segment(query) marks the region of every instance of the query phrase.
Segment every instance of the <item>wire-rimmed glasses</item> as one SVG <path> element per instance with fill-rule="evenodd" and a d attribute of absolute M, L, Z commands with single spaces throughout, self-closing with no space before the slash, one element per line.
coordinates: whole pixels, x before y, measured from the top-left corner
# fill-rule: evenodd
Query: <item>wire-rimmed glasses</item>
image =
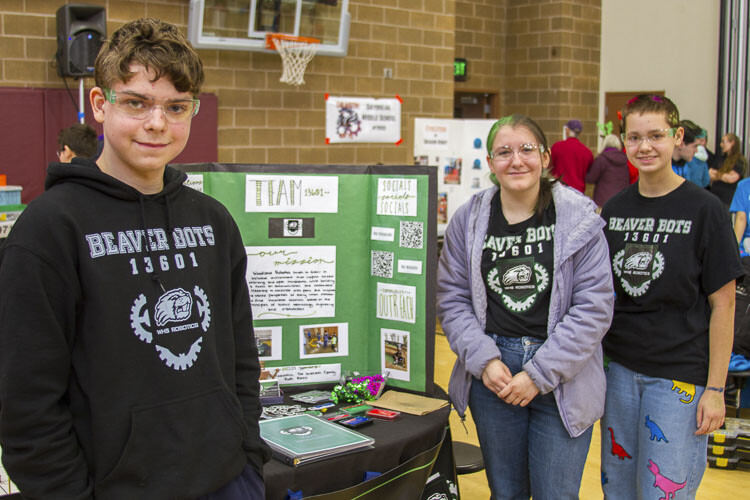
<path fill-rule="evenodd" d="M 538 158 L 537 153 L 544 153 L 545 149 L 543 145 L 527 143 L 528 144 L 523 144 L 516 150 L 515 150 L 509 146 L 501 146 L 493 150 L 489 155 L 490 159 L 497 164 L 505 164 L 511 161 L 516 153 L 523 160 L 530 160 Z"/>

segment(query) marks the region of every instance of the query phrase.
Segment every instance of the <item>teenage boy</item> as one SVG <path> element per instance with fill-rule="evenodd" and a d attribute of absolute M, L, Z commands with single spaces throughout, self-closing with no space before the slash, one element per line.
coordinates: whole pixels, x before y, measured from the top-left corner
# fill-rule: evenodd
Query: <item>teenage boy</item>
<path fill-rule="evenodd" d="M 609 246 L 616 296 L 612 324 L 602 343 L 607 358 L 605 411 L 601 421 L 601 462 L 603 495 L 610 500 L 641 498 L 695 498 L 706 464 L 707 437 L 723 424 L 725 412 L 723 395 L 732 345 L 735 304 L 735 279 L 745 276 L 727 212 L 715 196 L 678 176 L 671 167 L 674 150 L 682 145 L 684 132 L 675 103 L 663 96 L 644 94 L 631 99 L 623 109 L 624 141 L 628 158 L 640 172 L 638 182 L 621 191 L 604 205 L 601 215 L 606 223 L 604 231 Z"/>
<path fill-rule="evenodd" d="M 704 188 L 708 186 L 710 182 L 708 167 L 707 163 L 695 157 L 698 144 L 698 136 L 701 132 L 700 128 L 689 120 L 681 120 L 679 126 L 683 129 L 684 133 L 681 143 L 674 148 L 672 156 L 672 168 L 675 173 L 699 186 Z"/>
<path fill-rule="evenodd" d="M 74 158 L 72 163 L 50 165 L 44 194 L 27 206 L 0 252 L 0 438 L 6 470 L 26 498 L 190 499 L 263 499 L 262 467 L 269 454 L 259 435 L 259 365 L 245 275 L 246 256 L 238 229 L 227 210 L 217 201 L 183 185 L 186 175 L 165 165 L 185 148 L 204 75 L 199 56 L 175 26 L 153 19 L 141 19 L 125 24 L 104 44 L 95 62 L 96 87 L 89 93 L 95 119 L 103 124 L 104 146 L 97 161 Z"/>
<path fill-rule="evenodd" d="M 98 146 L 97 133 L 90 125 L 86 124 L 77 123 L 60 131 L 58 135 L 58 151 L 57 153 L 59 161 L 63 163 L 69 163 L 75 157 L 91 158 L 96 154 Z"/>

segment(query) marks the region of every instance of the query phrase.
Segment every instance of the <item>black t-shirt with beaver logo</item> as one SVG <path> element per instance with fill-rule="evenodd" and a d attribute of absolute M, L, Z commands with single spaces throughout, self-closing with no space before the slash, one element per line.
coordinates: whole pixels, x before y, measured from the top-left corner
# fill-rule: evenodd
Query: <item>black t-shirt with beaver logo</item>
<path fill-rule="evenodd" d="M 625 189 L 606 203 L 601 214 L 606 223 L 604 230 L 609 246 L 616 298 L 612 324 L 603 341 L 604 351 L 610 358 L 632 370 L 645 375 L 705 386 L 709 362 L 709 324 L 711 312 L 708 296 L 744 273 L 739 258 L 737 244 L 727 212 L 717 198 L 690 182 L 685 182 L 664 196 L 650 198 L 639 195 L 637 183 Z"/>
<path fill-rule="evenodd" d="M 552 287 L 555 211 L 553 202 L 540 214 L 536 213 L 525 221 L 510 225 L 502 214 L 499 190 L 491 202 L 491 213 L 482 253 L 481 271 L 488 297 L 486 331 L 497 335 L 514 337 L 531 336 L 542 339 L 547 339 L 548 312 Z"/>

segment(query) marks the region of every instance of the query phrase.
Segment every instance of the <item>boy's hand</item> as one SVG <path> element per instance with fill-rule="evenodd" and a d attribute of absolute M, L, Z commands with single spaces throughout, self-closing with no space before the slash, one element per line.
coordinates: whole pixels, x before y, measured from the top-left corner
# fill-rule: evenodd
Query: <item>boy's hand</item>
<path fill-rule="evenodd" d="M 708 434 L 718 429 L 724 424 L 725 410 L 725 403 L 723 393 L 709 390 L 705 390 L 699 401 L 696 416 L 696 423 L 698 428 L 694 435 L 701 435 Z"/>

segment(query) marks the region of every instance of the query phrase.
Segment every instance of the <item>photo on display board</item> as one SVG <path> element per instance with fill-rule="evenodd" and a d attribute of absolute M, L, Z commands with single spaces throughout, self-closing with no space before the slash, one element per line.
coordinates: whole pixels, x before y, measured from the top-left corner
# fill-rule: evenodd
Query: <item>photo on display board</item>
<path fill-rule="evenodd" d="M 444 178 L 443 182 L 446 184 L 461 184 L 461 178 L 462 158 L 446 158 L 447 163 L 444 167 Z"/>
<path fill-rule="evenodd" d="M 414 165 L 428 166 L 429 164 L 429 159 L 428 155 L 420 155 L 418 156 L 414 156 Z"/>
<path fill-rule="evenodd" d="M 401 330 L 381 328 L 381 362 L 383 371 L 387 371 L 390 379 L 409 381 L 410 377 L 409 343 L 410 332 Z"/>
<path fill-rule="evenodd" d="M 348 355 L 348 323 L 330 323 L 332 324 L 300 325 L 300 358 L 306 358 L 344 356 Z"/>
<path fill-rule="evenodd" d="M 438 209 L 437 217 L 437 221 L 439 224 L 443 224 L 447 223 L 447 218 L 448 204 L 447 199 L 448 195 L 447 192 L 442 192 L 438 194 L 437 211 Z"/>
<path fill-rule="evenodd" d="M 282 327 L 278 326 L 264 327 L 256 327 L 254 331 L 260 360 L 278 360 L 282 359 Z"/>

